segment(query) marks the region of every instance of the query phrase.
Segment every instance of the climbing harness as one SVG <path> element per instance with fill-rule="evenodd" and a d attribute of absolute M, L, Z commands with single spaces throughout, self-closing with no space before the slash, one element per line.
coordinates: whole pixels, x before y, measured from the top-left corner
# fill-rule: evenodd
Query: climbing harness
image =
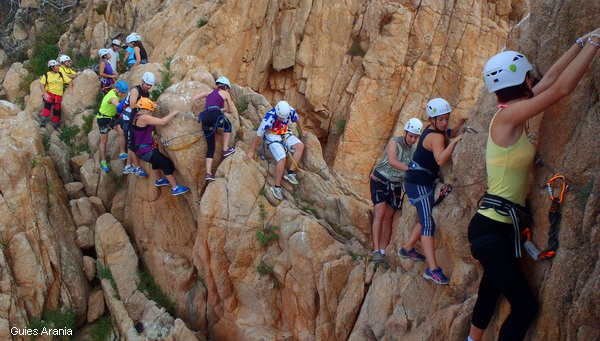
<path fill-rule="evenodd" d="M 281 140 L 269 140 L 265 135 L 263 138 L 263 143 L 258 157 L 262 160 L 266 160 L 266 147 L 273 143 L 277 143 L 282 145 L 288 155 L 298 170 L 303 173 L 308 174 L 316 174 L 328 168 L 326 164 L 317 170 L 315 171 L 309 171 L 301 168 L 293 157 L 293 153 L 296 151 L 292 148 L 288 148 L 285 143 L 288 137 L 292 135 L 291 131 L 279 136 L 281 136 Z"/>
<path fill-rule="evenodd" d="M 563 201 L 565 193 L 569 187 L 566 180 L 565 176 L 561 174 L 555 174 L 547 183 L 547 187 L 551 203 L 548 215 L 550 226 L 548 232 L 548 247 L 542 251 L 539 256 L 540 259 L 549 259 L 554 257 L 559 246 L 558 234 L 561 217 L 560 206 Z M 556 197 L 554 191 L 556 185 L 559 185 L 560 191 Z"/>
<path fill-rule="evenodd" d="M 514 236 L 515 257 L 520 258 L 521 256 L 521 248 L 519 219 L 528 216 L 526 208 L 516 203 L 514 203 L 502 197 L 490 194 L 486 192 L 480 200 L 478 205 L 479 209 L 494 209 L 495 212 L 503 216 L 510 216 L 513 225 L 515 238 Z"/>
<path fill-rule="evenodd" d="M 442 202 L 446 197 L 447 195 L 451 193 L 453 189 L 452 185 L 444 183 L 442 183 L 442 187 L 441 187 L 439 195 L 435 202 L 433 203 L 432 208 L 436 206 Z"/>
<path fill-rule="evenodd" d="M 395 189 L 399 187 L 402 188 L 404 183 L 395 183 L 388 181 L 383 180 L 371 173 L 370 177 L 372 180 L 380 183 L 386 186 L 387 193 L 381 190 L 377 190 L 376 197 L 379 192 L 389 195 L 391 192 L 392 197 L 392 201 L 393 205 L 391 206 L 400 210 L 402 209 L 404 198 L 406 194 L 404 193 L 398 198 L 395 193 Z"/>
<path fill-rule="evenodd" d="M 419 171 L 423 171 L 432 176 L 433 176 L 437 177 L 438 176 L 431 171 L 421 166 L 417 163 L 415 161 L 411 160 L 408 167 L 410 169 L 408 170 Z"/>

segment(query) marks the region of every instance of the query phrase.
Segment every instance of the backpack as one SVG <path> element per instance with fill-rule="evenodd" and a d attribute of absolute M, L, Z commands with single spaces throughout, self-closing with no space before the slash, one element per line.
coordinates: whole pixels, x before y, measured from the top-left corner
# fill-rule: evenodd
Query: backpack
<path fill-rule="evenodd" d="M 67 82 L 66 84 L 62 73 L 59 70 L 58 74 L 59 74 L 61 79 L 63 83 L 63 85 L 68 84 Z M 48 79 L 48 75 L 50 72 L 49 70 L 44 76 L 46 79 L 46 86 L 48 85 L 47 83 Z"/>

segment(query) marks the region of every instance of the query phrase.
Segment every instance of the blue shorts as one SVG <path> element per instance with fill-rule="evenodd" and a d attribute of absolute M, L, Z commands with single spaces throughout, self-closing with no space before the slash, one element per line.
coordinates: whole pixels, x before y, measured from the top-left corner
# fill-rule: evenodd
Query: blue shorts
<path fill-rule="evenodd" d="M 424 236 L 434 236 L 435 228 L 435 223 L 432 214 L 432 208 L 434 201 L 434 191 L 435 187 L 433 183 L 429 186 L 413 184 L 405 181 L 405 191 L 410 203 L 416 207 L 419 219 L 422 226 L 421 234 Z"/>

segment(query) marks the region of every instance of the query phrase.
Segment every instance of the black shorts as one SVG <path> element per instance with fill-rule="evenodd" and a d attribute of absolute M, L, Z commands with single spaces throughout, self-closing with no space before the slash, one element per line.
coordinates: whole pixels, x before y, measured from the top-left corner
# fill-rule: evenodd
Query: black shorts
<path fill-rule="evenodd" d="M 397 210 L 401 210 L 402 200 L 402 185 L 400 184 L 385 183 L 381 181 L 378 181 L 371 179 L 370 182 L 371 199 L 372 199 L 374 206 L 382 202 L 385 202 Z"/>
<path fill-rule="evenodd" d="M 118 124 L 118 118 L 115 116 L 108 118 L 97 118 L 98 127 L 99 127 L 100 134 L 106 134 Z"/>
<path fill-rule="evenodd" d="M 223 113 L 219 110 L 209 110 L 211 111 L 204 112 L 200 114 L 200 118 L 205 137 L 209 136 L 213 134 L 215 128 L 223 128 L 224 132 L 231 132 L 231 123 Z"/>
<path fill-rule="evenodd" d="M 136 153 L 138 157 L 147 162 L 151 164 L 153 170 L 160 169 L 164 172 L 165 175 L 170 175 L 174 173 L 175 169 L 174 163 L 157 149 L 156 148 L 144 154 L 138 154 Z"/>

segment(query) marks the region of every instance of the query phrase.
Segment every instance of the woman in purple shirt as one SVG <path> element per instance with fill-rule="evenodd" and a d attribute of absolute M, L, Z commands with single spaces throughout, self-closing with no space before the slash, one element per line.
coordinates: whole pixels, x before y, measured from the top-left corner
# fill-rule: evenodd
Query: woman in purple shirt
<path fill-rule="evenodd" d="M 172 195 L 179 195 L 188 192 L 189 188 L 178 185 L 174 175 L 175 167 L 172 161 L 154 147 L 154 132 L 155 126 L 167 125 L 179 111 L 173 111 L 163 118 L 152 117 L 152 112 L 154 111 L 155 105 L 153 101 L 147 98 L 141 98 L 137 103 L 138 111 L 132 119 L 133 142 L 129 149 L 134 150 L 138 157 L 145 161 L 150 163 L 157 179 L 154 186 L 172 186 Z M 160 174 L 164 172 L 164 177 Z"/>

